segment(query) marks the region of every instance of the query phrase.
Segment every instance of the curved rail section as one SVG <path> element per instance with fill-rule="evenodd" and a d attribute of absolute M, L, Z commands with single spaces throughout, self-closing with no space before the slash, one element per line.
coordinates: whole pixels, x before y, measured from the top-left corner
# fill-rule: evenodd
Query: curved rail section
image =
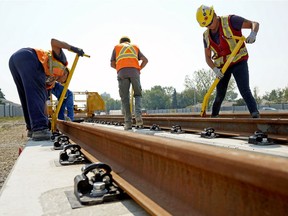
<path fill-rule="evenodd" d="M 250 215 L 285 215 L 288 211 L 288 159 L 243 151 L 235 149 L 228 149 L 183 141 L 141 134 L 98 126 L 93 126 L 70 122 L 58 121 L 57 126 L 60 131 L 65 134 L 96 158 L 112 167 L 113 171 L 139 191 L 145 195 L 142 200 L 140 196 L 136 202 L 147 208 L 146 196 L 152 200 L 171 215 Z M 152 215 L 162 215 L 156 210 L 147 210 Z M 123 189 L 129 192 L 129 188 Z"/>

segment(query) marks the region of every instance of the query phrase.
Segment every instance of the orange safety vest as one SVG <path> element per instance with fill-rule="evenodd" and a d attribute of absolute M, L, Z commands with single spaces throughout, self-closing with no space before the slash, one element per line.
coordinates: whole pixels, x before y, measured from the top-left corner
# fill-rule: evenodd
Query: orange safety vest
<path fill-rule="evenodd" d="M 54 58 L 52 52 L 39 49 L 34 49 L 36 52 L 38 59 L 41 63 L 43 66 L 46 76 L 46 88 L 48 89 L 52 89 L 57 78 L 64 75 L 64 73 L 66 66 L 62 63 Z"/>
<path fill-rule="evenodd" d="M 234 30 L 231 26 L 230 20 L 230 16 L 223 16 L 225 17 L 220 17 L 221 19 L 221 23 L 219 26 L 219 32 L 220 44 L 216 44 L 211 38 L 209 33 L 209 29 L 207 29 L 204 33 L 204 38 L 208 47 L 211 49 L 214 54 L 212 58 L 216 67 L 222 67 L 226 61 L 229 57 L 236 45 L 238 41 L 232 38 L 233 35 L 238 36 L 242 36 L 242 35 L 241 31 Z M 248 53 L 244 42 L 243 44 L 231 63 L 230 66 L 241 61 L 249 59 L 248 58 Z"/>
<path fill-rule="evenodd" d="M 136 68 L 140 71 L 140 67 L 138 59 L 139 48 L 135 45 L 134 45 L 127 43 L 122 43 L 115 46 L 116 58 L 116 67 L 117 73 L 120 69 L 128 67 Z"/>

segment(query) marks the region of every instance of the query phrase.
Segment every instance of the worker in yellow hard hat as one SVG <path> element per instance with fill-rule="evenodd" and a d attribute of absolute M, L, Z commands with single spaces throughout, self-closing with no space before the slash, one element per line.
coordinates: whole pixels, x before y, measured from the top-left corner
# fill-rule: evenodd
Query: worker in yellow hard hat
<path fill-rule="evenodd" d="M 196 15 L 197 20 L 201 27 L 205 27 L 209 25 L 211 23 L 214 16 L 214 11 L 213 6 L 209 7 L 202 5 L 202 6 L 198 8 Z"/>
<path fill-rule="evenodd" d="M 196 18 L 200 26 L 207 28 L 203 35 L 205 58 L 208 65 L 215 73 L 216 77 L 220 80 L 216 88 L 216 96 L 213 104 L 211 117 L 215 117 L 219 115 L 221 105 L 225 97 L 229 81 L 233 73 L 234 77 L 241 95 L 246 103 L 250 113 L 253 118 L 260 118 L 256 102 L 251 92 L 249 84 L 249 73 L 247 59 L 248 61 L 248 52 L 244 43 L 230 64 L 230 65 L 224 75 L 221 70 L 221 69 L 232 52 L 238 41 L 232 38 L 232 36 L 242 36 L 242 29 L 251 29 L 251 32 L 246 39 L 246 43 L 254 43 L 256 40 L 256 36 L 259 29 L 259 22 L 251 21 L 237 15 L 221 16 L 217 16 L 213 6 L 209 6 L 201 5 L 196 12 Z"/>

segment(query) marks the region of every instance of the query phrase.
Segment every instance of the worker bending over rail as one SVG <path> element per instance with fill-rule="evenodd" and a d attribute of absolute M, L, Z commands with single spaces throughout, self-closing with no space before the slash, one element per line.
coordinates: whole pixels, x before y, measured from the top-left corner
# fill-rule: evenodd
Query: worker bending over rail
<path fill-rule="evenodd" d="M 45 112 L 47 93 L 47 89 L 51 88 L 58 79 L 63 76 L 67 76 L 67 72 L 66 67 L 68 64 L 66 57 L 62 49 L 70 50 L 76 53 L 80 56 L 84 56 L 84 51 L 65 42 L 54 39 L 51 39 L 51 50 L 47 51 L 31 48 L 23 48 L 14 53 L 10 58 L 9 63 L 9 67 L 16 86 L 23 110 L 27 131 L 28 129 L 27 136 L 36 141 L 45 140 L 50 140 L 51 133 L 48 127 L 48 118 Z"/>

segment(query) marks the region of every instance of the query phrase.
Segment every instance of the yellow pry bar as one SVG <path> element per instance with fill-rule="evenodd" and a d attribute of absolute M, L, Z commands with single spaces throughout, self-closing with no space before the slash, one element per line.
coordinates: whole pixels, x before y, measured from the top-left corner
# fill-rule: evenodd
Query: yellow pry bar
<path fill-rule="evenodd" d="M 237 44 L 229 57 L 225 63 L 221 70 L 223 74 L 224 74 L 230 65 L 230 64 L 233 60 L 239 50 L 244 42 L 246 38 L 244 36 L 238 37 L 240 36 L 233 36 L 234 39 L 239 40 Z M 217 77 L 205 95 L 202 104 L 202 106 L 200 114 L 201 117 L 205 117 L 206 115 L 206 110 L 209 98 L 213 91 L 216 87 L 220 80 Z"/>

